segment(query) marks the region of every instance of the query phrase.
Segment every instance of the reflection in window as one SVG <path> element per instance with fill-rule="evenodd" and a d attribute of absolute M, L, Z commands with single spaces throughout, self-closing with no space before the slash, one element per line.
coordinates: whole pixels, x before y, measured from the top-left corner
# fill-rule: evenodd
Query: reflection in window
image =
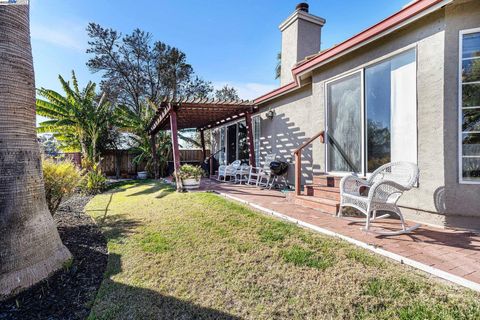
<path fill-rule="evenodd" d="M 332 82 L 327 85 L 328 103 L 328 171 L 361 172 L 361 104 L 361 73 L 358 72 L 350 76 Z"/>
<path fill-rule="evenodd" d="M 390 162 L 390 132 L 391 128 L 390 121 L 390 85 L 391 87 L 390 74 L 391 70 L 390 61 L 387 61 L 365 70 L 365 91 L 367 122 L 367 166 L 368 172 L 372 172 L 383 164 Z"/>
<path fill-rule="evenodd" d="M 462 67 L 460 80 L 461 84 L 460 88 L 461 92 L 461 118 L 462 122 L 461 131 L 461 164 L 462 168 L 461 173 L 463 181 L 480 181 L 480 32 L 470 33 L 461 35 L 462 51 L 461 63 Z"/>
<path fill-rule="evenodd" d="M 367 172 L 372 172 L 385 163 L 397 161 L 407 161 L 415 163 L 417 159 L 416 140 L 416 55 L 415 50 L 410 50 L 371 67 L 365 69 L 365 90 L 367 145 Z"/>
<path fill-rule="evenodd" d="M 245 120 L 240 122 L 238 122 L 238 159 L 244 162 L 248 163 L 249 159 L 249 153 L 247 139 L 247 129 Z"/>

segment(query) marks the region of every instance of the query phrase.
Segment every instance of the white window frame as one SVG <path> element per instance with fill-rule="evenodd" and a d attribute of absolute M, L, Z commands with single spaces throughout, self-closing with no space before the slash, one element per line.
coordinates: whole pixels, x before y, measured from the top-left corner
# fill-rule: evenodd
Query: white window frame
<path fill-rule="evenodd" d="M 349 76 L 357 72 L 361 72 L 361 107 L 362 105 L 361 115 L 362 153 L 362 169 L 360 173 L 357 173 L 365 177 L 369 177 L 372 173 L 368 173 L 368 168 L 366 168 L 366 160 L 367 152 L 365 118 L 366 117 L 365 110 L 365 69 L 368 68 L 411 50 L 415 50 L 415 60 L 418 73 L 418 48 L 416 43 L 415 43 L 384 55 L 340 74 L 325 80 L 323 87 L 324 87 L 324 114 L 325 132 L 328 132 L 328 96 L 327 85 L 332 82 L 336 81 Z M 324 168 L 327 173 L 333 172 L 337 175 L 342 176 L 350 174 L 352 172 L 344 172 L 330 171 L 328 167 L 328 137 L 326 137 L 325 146 L 325 151 Z M 416 123 L 417 131 L 417 139 L 415 142 L 417 150 L 417 157 L 416 162 L 418 165 L 418 101 L 416 106 L 417 114 Z M 417 88 L 417 95 L 418 93 L 418 86 Z"/>
<path fill-rule="evenodd" d="M 476 33 L 480 33 L 480 27 L 477 28 L 461 30 L 459 32 L 458 69 L 458 158 L 458 170 L 459 184 L 480 184 L 480 180 L 476 181 L 470 180 L 465 180 L 463 177 L 463 158 L 479 158 L 476 156 L 463 156 L 463 137 L 462 139 L 463 131 L 462 129 L 463 125 L 463 117 L 462 117 L 464 109 L 480 109 L 480 106 L 468 107 L 463 108 L 463 90 L 462 71 L 464 58 L 463 57 L 463 36 L 469 34 Z M 466 84 L 480 84 L 480 81 L 476 81 L 474 82 L 469 82 Z M 464 60 L 470 60 L 468 58 Z"/>
<path fill-rule="evenodd" d="M 324 114 L 325 132 L 329 133 L 328 122 L 328 84 L 338 81 L 353 75 L 360 72 L 361 108 L 361 158 L 361 170 L 360 174 L 365 175 L 365 163 L 365 141 L 364 137 L 365 129 L 365 121 L 364 90 L 363 91 L 364 83 L 364 68 L 357 69 L 329 79 L 325 81 L 324 88 L 324 100 L 325 110 Z M 325 139 L 325 164 L 326 172 L 335 172 L 336 175 L 342 176 L 351 174 L 351 172 L 331 171 L 328 164 L 328 159 L 329 153 L 328 149 L 329 145 L 328 135 Z"/>
<path fill-rule="evenodd" d="M 261 116 L 262 115 L 259 114 L 252 116 L 251 120 L 252 122 L 252 126 L 254 126 L 252 130 L 254 149 L 255 154 L 254 155 L 256 166 L 258 167 L 260 163 L 261 159 Z M 257 130 L 258 129 L 258 136 L 259 141 L 258 146 L 258 151 L 255 144 L 255 130 Z M 256 127 L 255 122 L 256 119 L 259 119 L 258 124 L 258 128 Z M 258 154 L 258 159 L 257 156 L 257 152 Z"/>

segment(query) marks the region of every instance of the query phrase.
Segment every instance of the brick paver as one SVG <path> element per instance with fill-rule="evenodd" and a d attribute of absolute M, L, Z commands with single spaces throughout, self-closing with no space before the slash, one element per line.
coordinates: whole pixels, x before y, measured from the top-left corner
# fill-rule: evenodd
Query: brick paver
<path fill-rule="evenodd" d="M 286 199 L 285 195 L 277 191 L 263 190 L 252 186 L 236 185 L 225 183 L 220 183 L 207 179 L 202 182 L 201 190 L 210 190 L 226 194 L 314 225 L 378 247 L 419 262 L 480 284 L 480 235 L 469 231 L 463 231 L 422 226 L 410 234 L 386 237 L 364 232 L 360 229 L 363 224 L 336 218 L 330 214 L 293 204 Z M 399 224 L 388 219 L 378 225 L 386 229 L 398 230 Z"/>

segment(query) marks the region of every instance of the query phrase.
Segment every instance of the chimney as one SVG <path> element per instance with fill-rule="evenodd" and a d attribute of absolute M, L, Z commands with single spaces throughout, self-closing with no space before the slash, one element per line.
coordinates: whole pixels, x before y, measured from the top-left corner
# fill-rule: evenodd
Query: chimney
<path fill-rule="evenodd" d="M 316 16 L 309 13 L 309 5 L 306 3 L 300 3 L 296 6 L 296 10 L 278 27 L 282 33 L 281 66 L 281 85 L 285 85 L 293 81 L 291 70 L 297 63 L 308 56 L 320 52 L 321 28 L 326 23 L 325 19 Z"/>

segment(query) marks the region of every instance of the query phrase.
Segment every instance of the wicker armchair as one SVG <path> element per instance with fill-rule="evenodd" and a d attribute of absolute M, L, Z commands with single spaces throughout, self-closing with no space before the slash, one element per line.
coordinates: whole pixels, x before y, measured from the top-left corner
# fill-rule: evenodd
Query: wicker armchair
<path fill-rule="evenodd" d="M 366 224 L 364 230 L 369 231 L 371 222 L 383 218 L 389 217 L 390 213 L 385 214 L 381 216 L 377 216 L 377 211 L 384 211 L 395 213 L 400 219 L 402 230 L 393 232 L 383 231 L 372 231 L 383 235 L 396 235 L 410 232 L 419 227 L 421 225 L 417 225 L 407 228 L 402 214 L 397 205 L 398 200 L 404 192 L 409 190 L 415 186 L 418 180 L 419 170 L 415 164 L 408 162 L 392 162 L 384 165 L 374 171 L 368 180 L 364 180 L 352 175 L 346 176 L 342 179 L 340 185 L 341 201 L 338 216 L 343 217 L 342 211 L 343 207 L 352 207 L 357 209 L 366 216 Z"/>

